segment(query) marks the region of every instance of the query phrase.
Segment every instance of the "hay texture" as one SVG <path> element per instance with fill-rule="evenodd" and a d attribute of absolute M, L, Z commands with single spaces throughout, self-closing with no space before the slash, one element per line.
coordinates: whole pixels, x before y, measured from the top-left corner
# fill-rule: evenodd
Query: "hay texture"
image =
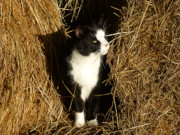
<path fill-rule="evenodd" d="M 111 70 L 110 79 L 113 80 L 114 85 L 113 92 L 114 97 L 118 97 L 120 103 L 117 107 L 115 112 L 116 116 L 116 125 L 119 130 L 115 133 L 128 134 L 134 133 L 139 134 L 180 134 L 180 66 L 179 68 L 180 60 L 180 1 L 178 0 L 173 1 L 167 0 L 161 0 L 157 1 L 149 0 L 145 1 L 128 1 L 128 8 L 124 10 L 122 17 L 122 21 L 119 27 L 119 32 L 116 37 L 117 41 L 111 48 L 109 55 L 109 63 L 111 66 Z"/>
<path fill-rule="evenodd" d="M 31 133 L 34 131 L 42 133 L 47 133 L 55 127 L 61 123 L 65 124 L 64 120 L 65 116 L 62 115 L 63 109 L 62 105 L 59 99 L 59 97 L 54 88 L 53 83 L 49 78 L 46 68 L 46 58 L 43 52 L 43 45 L 38 39 L 37 35 L 45 35 L 56 31 L 62 27 L 62 24 L 59 18 L 60 17 L 59 10 L 57 2 L 53 0 L 47 1 L 40 0 L 36 1 L 32 0 L 4 0 L 0 2 L 0 134 L 14 134 Z"/>
<path fill-rule="evenodd" d="M 77 18 L 81 9 L 81 0 L 71 1 L 64 1 L 66 4 L 62 6 L 62 1 L 51 0 L 47 1 L 41 0 L 2 0 L 0 3 L 0 134 L 4 135 L 11 134 L 107 134 L 164 134 L 180 134 L 180 66 L 180 0 L 141 0 L 137 1 L 131 0 L 127 0 L 127 7 L 121 10 L 114 7 L 120 13 L 115 16 L 120 16 L 119 20 L 119 26 L 117 29 L 117 33 L 113 33 L 114 37 L 111 43 L 111 48 L 109 52 L 107 62 L 110 66 L 111 70 L 108 81 L 113 84 L 112 93 L 114 99 L 112 107 L 106 115 L 102 124 L 96 127 L 90 127 L 86 126 L 79 129 L 73 127 L 73 122 L 68 118 L 69 114 L 64 108 L 60 100 L 60 96 L 56 90 L 58 89 L 55 85 L 50 73 L 47 68 L 47 63 L 52 64 L 52 61 L 47 60 L 51 53 L 43 52 L 48 48 L 52 48 L 54 41 L 49 40 L 48 35 L 47 38 L 48 44 L 46 44 L 39 39 L 37 35 L 46 35 L 56 32 L 61 29 L 64 35 L 69 36 L 64 26 L 68 27 L 64 20 L 66 11 L 70 12 L 72 16 L 70 19 Z M 59 36 L 60 40 L 65 40 L 64 37 Z M 115 99 L 119 101 L 119 103 L 115 102 Z"/>

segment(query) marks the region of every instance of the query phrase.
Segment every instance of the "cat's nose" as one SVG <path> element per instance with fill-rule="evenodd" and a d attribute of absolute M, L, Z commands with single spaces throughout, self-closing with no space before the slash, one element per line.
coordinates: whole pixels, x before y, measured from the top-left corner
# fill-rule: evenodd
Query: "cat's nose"
<path fill-rule="evenodd" d="M 106 48 L 109 48 L 109 44 L 107 42 L 105 45 Z"/>

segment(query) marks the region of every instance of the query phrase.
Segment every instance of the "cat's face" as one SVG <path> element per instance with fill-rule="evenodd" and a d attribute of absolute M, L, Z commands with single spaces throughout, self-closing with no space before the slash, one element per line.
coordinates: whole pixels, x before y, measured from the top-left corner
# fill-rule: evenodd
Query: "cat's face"
<path fill-rule="evenodd" d="M 77 38 L 76 47 L 80 54 L 87 56 L 91 54 L 91 53 L 95 53 L 103 55 L 107 54 L 107 53 L 109 49 L 109 44 L 105 38 L 105 31 L 100 28 L 97 26 L 93 24 L 94 25 L 81 26 L 77 28 L 76 27 L 75 34 Z"/>

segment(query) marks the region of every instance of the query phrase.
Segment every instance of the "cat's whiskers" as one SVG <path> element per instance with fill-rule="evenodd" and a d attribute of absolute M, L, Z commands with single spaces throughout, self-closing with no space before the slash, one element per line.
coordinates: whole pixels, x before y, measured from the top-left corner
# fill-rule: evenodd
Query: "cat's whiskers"
<path fill-rule="evenodd" d="M 101 62 L 102 66 L 106 69 L 106 67 L 103 60 Z"/>

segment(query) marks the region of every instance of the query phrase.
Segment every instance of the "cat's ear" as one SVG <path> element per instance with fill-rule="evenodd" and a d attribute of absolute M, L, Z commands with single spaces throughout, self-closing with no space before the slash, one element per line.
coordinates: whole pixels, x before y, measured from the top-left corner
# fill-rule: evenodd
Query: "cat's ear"
<path fill-rule="evenodd" d="M 97 24 L 98 26 L 102 26 L 103 24 L 103 18 L 100 18 L 100 19 Z"/>
<path fill-rule="evenodd" d="M 104 15 L 104 13 L 98 21 L 97 24 L 99 26 L 103 26 L 105 17 Z"/>
<path fill-rule="evenodd" d="M 82 26 L 78 26 L 75 30 L 75 36 L 79 38 L 81 38 L 83 35 L 85 31 L 85 28 Z"/>

